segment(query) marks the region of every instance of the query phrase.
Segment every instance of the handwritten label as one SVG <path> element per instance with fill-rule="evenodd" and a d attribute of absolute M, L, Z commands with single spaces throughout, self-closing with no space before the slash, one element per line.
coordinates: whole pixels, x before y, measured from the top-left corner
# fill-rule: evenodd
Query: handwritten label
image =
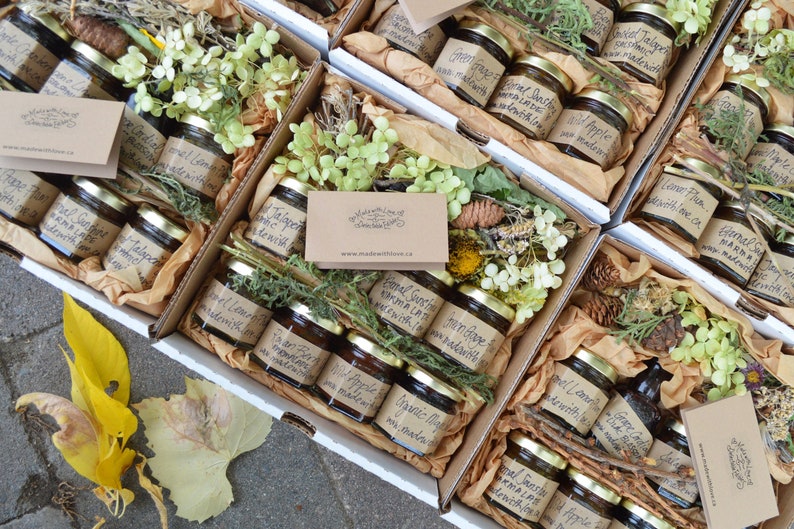
<path fill-rule="evenodd" d="M 40 93 L 48 95 L 76 97 L 112 101 L 116 99 L 95 83 L 89 75 L 66 62 L 60 62 L 41 88 Z"/>
<path fill-rule="evenodd" d="M 791 292 L 791 286 L 794 285 L 794 258 L 777 252 L 773 255 L 784 272 L 782 276 L 780 271 L 775 265 L 770 255 L 766 252 L 748 282 L 747 288 L 766 295 L 771 298 L 782 301 L 785 305 L 794 306 L 794 297 Z"/>
<path fill-rule="evenodd" d="M 764 251 L 762 243 L 753 230 L 737 222 L 727 221 L 714 217 L 709 222 L 697 243 L 697 248 L 701 256 L 711 258 L 721 263 L 744 280 L 747 281 L 762 258 Z"/>
<path fill-rule="evenodd" d="M 9 217 L 30 226 L 37 226 L 47 211 L 59 194 L 58 188 L 41 179 L 35 174 L 28 171 L 0 168 L 0 212 Z"/>
<path fill-rule="evenodd" d="M 596 0 L 583 0 L 583 4 L 590 15 L 593 23 L 593 27 L 582 32 L 582 36 L 588 38 L 597 45 L 596 51 L 601 50 L 612 28 L 614 20 L 614 12 L 610 9 L 601 4 Z M 548 26 L 561 22 L 562 10 L 557 9 L 553 11 L 551 19 L 547 24 Z"/>
<path fill-rule="evenodd" d="M 555 366 L 555 371 L 548 384 L 546 392 L 540 402 L 541 408 L 559 417 L 572 426 L 582 435 L 587 434 L 595 421 L 608 402 L 609 397 L 595 385 L 568 367 L 558 362 Z"/>
<path fill-rule="evenodd" d="M 773 179 L 776 184 L 781 186 L 794 183 L 794 155 L 778 144 L 774 143 L 759 142 L 751 149 L 750 153 L 745 160 L 748 171 L 760 170 L 767 174 Z"/>
<path fill-rule="evenodd" d="M 299 384 L 309 385 L 314 383 L 322 370 L 325 362 L 331 353 L 317 346 L 286 328 L 276 321 L 271 320 L 251 354 L 259 358 L 268 367 L 286 376 Z"/>
<path fill-rule="evenodd" d="M 485 106 L 506 68 L 481 46 L 453 38 L 449 38 L 433 68 L 448 85 L 459 88 L 481 107 Z"/>
<path fill-rule="evenodd" d="M 384 401 L 374 421 L 388 434 L 399 442 L 412 448 L 422 454 L 430 454 L 435 450 L 446 432 L 454 416 L 446 413 L 434 407 L 410 393 L 398 385 L 394 385 Z"/>
<path fill-rule="evenodd" d="M 156 165 L 157 170 L 169 174 L 181 183 L 207 197 L 214 199 L 230 174 L 231 164 L 213 153 L 180 138 L 171 136 L 168 139 Z"/>
<path fill-rule="evenodd" d="M 65 195 L 60 195 L 45 215 L 40 226 L 41 234 L 47 237 L 71 253 L 81 258 L 103 255 L 120 231 L 121 227 L 103 219 L 80 203 Z"/>
<path fill-rule="evenodd" d="M 661 82 L 669 69 L 673 54 L 673 40 L 662 33 L 641 22 L 619 22 L 613 26 L 600 54 L 601 58 L 614 63 L 624 63 L 630 65 L 653 81 L 657 85 Z"/>
<path fill-rule="evenodd" d="M 502 456 L 500 468 L 485 493 L 493 501 L 504 507 L 524 520 L 537 522 L 551 500 L 559 484 L 517 462 L 509 456 Z"/>
<path fill-rule="evenodd" d="M 740 128 L 737 132 L 740 136 L 734 144 L 734 146 L 740 158 L 744 158 L 748 155 L 762 131 L 764 127 L 763 117 L 759 108 L 749 100 L 741 97 L 731 90 L 719 90 L 707 103 L 707 107 L 711 108 L 716 116 L 723 115 L 741 114 L 743 108 L 744 122 L 745 126 Z M 738 147 L 743 145 L 745 147 L 743 151 L 738 151 Z"/>
<path fill-rule="evenodd" d="M 549 142 L 572 146 L 589 158 L 593 160 L 602 167 L 606 168 L 619 156 L 622 145 L 622 137 L 619 130 L 589 111 L 579 110 L 568 108 L 563 111 L 559 119 L 547 138 Z"/>
<path fill-rule="evenodd" d="M 627 450 L 634 462 L 646 455 L 653 441 L 653 435 L 645 426 L 632 408 L 621 395 L 616 394 L 610 400 L 593 425 L 592 430 L 594 437 L 598 440 L 608 453 L 619 457 L 622 450 Z"/>
<path fill-rule="evenodd" d="M 671 472 L 677 472 L 682 467 L 693 468 L 692 459 L 687 455 L 664 442 L 657 439 L 655 439 L 647 455 L 650 458 L 656 461 L 659 470 Z M 689 482 L 666 478 L 650 476 L 649 479 L 676 496 L 690 503 L 694 503 L 698 498 L 697 482 Z"/>
<path fill-rule="evenodd" d="M 171 256 L 172 254 L 169 250 L 155 243 L 133 228 L 128 224 L 126 224 L 101 261 L 105 269 L 124 270 L 128 268 L 134 268 L 137 273 L 143 289 L 151 289 L 157 274 Z"/>
<path fill-rule="evenodd" d="M 271 311 L 259 306 L 228 288 L 213 277 L 195 311 L 195 315 L 206 323 L 232 339 L 239 342 L 248 347 L 253 346 L 263 333 L 272 315 Z"/>
<path fill-rule="evenodd" d="M 375 378 L 350 364 L 337 355 L 331 355 L 328 359 L 323 370 L 317 379 L 316 386 L 319 391 L 327 396 L 329 400 L 334 400 L 354 410 L 364 417 L 374 417 L 392 386 Z"/>
<path fill-rule="evenodd" d="M 260 209 L 254 216 L 244 233 L 244 238 L 283 257 L 287 257 L 293 254 L 303 254 L 306 238 L 305 232 L 307 213 L 271 195 Z"/>
<path fill-rule="evenodd" d="M 36 92 L 40 90 L 49 76 L 60 62 L 58 58 L 40 43 L 7 20 L 0 20 L 0 67 L 19 79 Z"/>
<path fill-rule="evenodd" d="M 663 172 L 642 209 L 642 212 L 673 225 L 675 231 L 683 231 L 685 236 L 694 242 L 702 233 L 717 207 L 719 200 L 712 195 L 697 181 Z"/>
<path fill-rule="evenodd" d="M 396 327 L 415 337 L 422 337 L 443 305 L 444 299 L 433 292 L 403 275 L 393 271 L 387 271 L 375 284 L 368 294 L 370 306 L 379 316 Z"/>
<path fill-rule="evenodd" d="M 560 491 L 556 491 L 540 520 L 540 525 L 546 529 L 608 529 L 611 521 L 611 517 L 603 517 L 564 495 Z"/>
<path fill-rule="evenodd" d="M 119 161 L 137 171 L 146 171 L 154 166 L 165 146 L 167 138 L 154 127 L 130 108 L 125 106 L 122 124 L 122 138 L 120 148 Z"/>
<path fill-rule="evenodd" d="M 469 312 L 449 303 L 445 303 L 432 323 L 425 337 L 425 341 L 461 364 L 478 373 L 485 372 L 504 340 L 504 335 Z"/>
<path fill-rule="evenodd" d="M 385 12 L 372 32 L 382 37 L 397 47 L 412 53 L 425 63 L 432 65 L 441 52 L 447 39 L 442 29 L 436 25 L 419 34 L 414 33 L 409 20 L 405 15 L 400 4 L 395 4 Z"/>
<path fill-rule="evenodd" d="M 486 110 L 490 113 L 502 114 L 508 117 L 529 131 L 535 139 L 543 139 L 548 135 L 563 110 L 563 105 L 555 91 L 526 76 L 518 75 L 510 75 L 502 78 L 496 92 L 488 104 Z"/>

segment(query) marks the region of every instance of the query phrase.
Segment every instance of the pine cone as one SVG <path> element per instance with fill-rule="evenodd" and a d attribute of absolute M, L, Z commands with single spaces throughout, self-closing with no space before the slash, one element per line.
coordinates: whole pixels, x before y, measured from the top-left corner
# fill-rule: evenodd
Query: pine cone
<path fill-rule="evenodd" d="M 580 283 L 581 287 L 587 290 L 597 292 L 602 291 L 616 284 L 620 278 L 620 272 L 618 268 L 614 266 L 606 255 L 599 253 L 594 259 L 587 270 L 583 275 Z"/>
<path fill-rule="evenodd" d="M 497 224 L 504 218 L 505 214 L 504 210 L 500 205 L 488 200 L 483 200 L 479 201 L 474 201 L 463 205 L 460 215 L 450 223 L 454 228 L 461 229 L 484 228 L 492 227 Z"/>
<path fill-rule="evenodd" d="M 109 58 L 115 60 L 127 53 L 127 48 L 130 42 L 128 35 L 118 26 L 109 24 L 98 18 L 87 16 L 78 16 L 67 21 L 68 27 L 75 37 L 89 45 Z"/>
<path fill-rule="evenodd" d="M 641 341 L 641 345 L 645 348 L 653 351 L 662 352 L 666 352 L 672 347 L 677 346 L 684 337 L 686 332 L 681 323 L 682 318 L 677 312 L 659 323 L 653 331 L 645 338 Z"/>
<path fill-rule="evenodd" d="M 594 322 L 603 327 L 612 327 L 615 320 L 621 313 L 624 306 L 623 301 L 619 298 L 598 293 L 581 308 Z"/>

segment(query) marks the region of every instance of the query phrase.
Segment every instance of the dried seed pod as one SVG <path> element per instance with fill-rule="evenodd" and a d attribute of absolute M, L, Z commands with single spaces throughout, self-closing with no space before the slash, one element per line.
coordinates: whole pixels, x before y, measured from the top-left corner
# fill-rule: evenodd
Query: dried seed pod
<path fill-rule="evenodd" d="M 609 296 L 598 293 L 581 308 L 594 322 L 603 327 L 612 327 L 616 318 L 619 316 L 623 309 L 624 305 L 623 301 L 617 297 Z"/>
<path fill-rule="evenodd" d="M 130 43 L 130 39 L 126 33 L 118 26 L 110 24 L 96 17 L 86 16 L 78 16 L 73 19 L 68 19 L 65 23 L 70 31 L 77 38 L 113 60 L 117 59 L 125 54 Z"/>
<path fill-rule="evenodd" d="M 500 205 L 488 200 L 472 201 L 463 205 L 461 213 L 456 219 L 451 222 L 452 226 L 458 229 L 486 228 L 494 226 L 500 222 L 505 217 L 505 211 Z"/>
<path fill-rule="evenodd" d="M 602 291 L 616 284 L 620 278 L 620 272 L 604 253 L 599 253 L 595 258 L 583 275 L 580 283 L 581 287 L 587 290 L 597 292 Z"/>

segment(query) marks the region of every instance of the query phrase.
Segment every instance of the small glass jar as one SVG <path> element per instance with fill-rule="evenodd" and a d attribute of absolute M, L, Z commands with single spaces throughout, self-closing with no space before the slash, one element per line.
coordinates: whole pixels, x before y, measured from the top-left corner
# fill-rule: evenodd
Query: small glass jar
<path fill-rule="evenodd" d="M 328 359 L 315 384 L 315 390 L 329 406 L 361 423 L 370 423 L 375 416 L 403 366 L 403 361 L 369 339 L 351 330 L 339 344 Z"/>
<path fill-rule="evenodd" d="M 553 496 L 564 476 L 563 471 L 568 465 L 563 457 L 534 441 L 521 431 L 515 430 L 508 435 L 507 448 L 501 459 L 500 467 L 494 479 L 484 493 L 488 502 L 533 529 L 543 529 L 539 522 L 542 514 Z"/>
<path fill-rule="evenodd" d="M 732 74 L 727 76 L 719 89 L 706 104 L 701 119 L 710 115 L 718 117 L 723 113 L 740 113 L 744 115 L 744 126 L 737 131 L 738 136 L 733 142 L 732 150 L 739 158 L 743 159 L 747 157 L 765 126 L 770 108 L 771 96 L 765 88 L 759 86 L 753 81 L 736 74 Z M 705 126 L 701 126 L 701 130 L 711 142 L 715 143 L 715 138 Z"/>
<path fill-rule="evenodd" d="M 131 203 L 115 194 L 103 185 L 91 179 L 75 176 L 65 190 L 58 196 L 42 219 L 39 225 L 39 238 L 55 250 L 72 260 L 76 261 L 90 257 L 103 255 L 117 237 L 134 207 Z"/>
<path fill-rule="evenodd" d="M 662 224 L 689 242 L 694 243 L 702 233 L 718 205 L 722 195 L 721 190 L 716 185 L 693 178 L 693 176 L 706 175 L 718 179 L 722 176 L 719 169 L 696 158 L 684 157 L 682 162 L 666 166 L 656 183 L 639 215 L 646 220 Z"/>
<path fill-rule="evenodd" d="M 126 101 L 133 90 L 124 87 L 122 81 L 113 76 L 112 71 L 115 62 L 89 45 L 76 39 L 71 45 L 69 52 L 61 61 L 39 91 L 43 94 L 60 96 L 81 97 L 112 101 Z"/>
<path fill-rule="evenodd" d="M 281 257 L 286 258 L 294 254 L 302 254 L 305 248 L 305 234 L 308 193 L 314 188 L 290 176 L 284 176 L 279 181 L 265 202 L 253 217 L 242 237 L 255 246 Z"/>
<path fill-rule="evenodd" d="M 204 202 L 213 203 L 221 188 L 229 177 L 234 155 L 225 153 L 221 147 L 214 139 L 214 127 L 209 121 L 192 114 L 184 114 L 178 121 L 167 141 L 155 165 L 155 170 L 172 177 L 195 193 Z"/>
<path fill-rule="evenodd" d="M 456 24 L 453 18 L 448 18 L 419 34 L 414 33 L 410 22 L 399 3 L 396 3 L 383 14 L 374 28 L 373 33 L 386 39 L 393 48 L 409 53 L 429 65 L 433 64 L 440 54 L 447 40 L 448 36 L 454 32 Z"/>
<path fill-rule="evenodd" d="M 309 388 L 315 383 L 332 351 L 336 349 L 340 337 L 346 330 L 338 322 L 313 315 L 310 308 L 295 301 L 287 307 L 282 307 L 276 310 L 262 335 L 251 352 L 251 360 L 258 364 L 267 372 L 299 388 Z"/>
<path fill-rule="evenodd" d="M 672 19 L 664 6 L 655 3 L 630 3 L 622 9 L 600 53 L 600 57 L 610 62 L 626 73 L 645 83 L 660 87 L 666 76 L 677 60 L 680 49 L 675 43 L 681 23 Z"/>
<path fill-rule="evenodd" d="M 539 403 L 542 411 L 545 415 L 555 420 L 568 429 L 581 435 L 586 435 L 610 399 L 610 393 L 618 377 L 617 371 L 606 361 L 583 347 L 579 347 L 570 357 L 555 363 L 555 370 Z"/>
<path fill-rule="evenodd" d="M 759 140 L 752 149 L 745 160 L 748 173 L 759 170 L 769 175 L 778 186 L 788 185 L 794 183 L 794 127 L 778 123 L 770 125 L 764 129 Z"/>
<path fill-rule="evenodd" d="M 401 332 L 417 338 L 422 338 L 447 299 L 453 294 L 451 288 L 455 279 L 445 270 L 436 271 L 385 271 L 369 291 L 369 305 L 382 320 Z"/>
<path fill-rule="evenodd" d="M 107 270 L 124 270 L 132 267 L 137 273 L 142 290 L 151 289 L 157 275 L 167 261 L 179 248 L 188 236 L 189 232 L 148 204 L 142 204 L 138 209 L 136 214 L 124 227 L 102 259 L 103 267 Z"/>
<path fill-rule="evenodd" d="M 623 499 L 614 511 L 613 520 L 607 529 L 677 529 L 671 524 L 628 499 Z"/>
<path fill-rule="evenodd" d="M 489 25 L 470 19 L 464 19 L 459 24 L 454 36 L 449 38 L 433 66 L 434 70 L 453 92 L 466 102 L 480 108 L 484 108 L 513 57 L 514 49 L 506 37 Z"/>
<path fill-rule="evenodd" d="M 607 529 L 611 522 L 614 508 L 621 500 L 621 496 L 610 488 L 587 476 L 573 466 L 568 466 L 566 472 L 566 479 L 562 481 L 543 514 L 541 518 L 541 526 L 546 529 Z"/>
<path fill-rule="evenodd" d="M 656 461 L 658 470 L 677 473 L 682 467 L 692 469 L 693 465 L 687 440 L 686 431 L 683 423 L 676 419 L 670 419 L 665 424 L 652 445 L 647 457 Z M 695 480 L 685 481 L 652 476 L 647 479 L 653 483 L 658 493 L 681 507 L 687 509 L 693 507 L 698 502 L 699 494 Z"/>
<path fill-rule="evenodd" d="M 328 17 L 336 13 L 340 9 L 333 0 L 295 0 L 298 2 L 309 7 L 324 17 Z"/>
<path fill-rule="evenodd" d="M 443 305 L 434 319 L 425 335 L 424 340 L 446 358 L 477 373 L 485 372 L 504 341 L 508 330 L 514 319 L 515 311 L 501 300 L 470 284 L 462 284 Z"/>
<path fill-rule="evenodd" d="M 764 247 L 761 239 L 753 229 L 743 204 L 736 200 L 729 200 L 720 204 L 696 244 L 696 248 L 699 253 L 698 261 L 711 271 L 731 281 L 741 287 L 745 286 L 764 255 Z M 768 239 L 771 235 L 771 228 L 763 218 L 751 212 L 760 230 L 763 238 Z"/>
<path fill-rule="evenodd" d="M 408 365 L 405 371 L 401 373 L 385 398 L 372 424 L 388 438 L 395 443 L 420 456 L 431 455 L 439 445 L 456 414 L 456 406 L 463 398 L 462 394 L 445 382 L 416 365 Z"/>
<path fill-rule="evenodd" d="M 159 118 L 141 110 L 137 113 L 133 110 L 135 105 L 134 100 L 127 102 L 124 112 L 122 123 L 122 137 L 119 152 L 119 163 L 135 171 L 148 171 L 154 166 L 164 149 L 175 122 L 164 113 Z"/>
<path fill-rule="evenodd" d="M 609 35 L 615 20 L 619 13 L 621 6 L 621 2 L 617 0 L 583 0 L 582 3 L 590 15 L 593 25 L 591 28 L 582 32 L 581 37 L 582 42 L 586 45 L 586 50 L 590 55 L 597 56 L 599 55 L 604 44 Z M 555 9 L 549 22 L 546 23 L 547 27 L 554 24 L 563 16 L 562 9 Z"/>
<path fill-rule="evenodd" d="M 573 87 L 573 80 L 553 63 L 538 56 L 526 55 L 516 60 L 501 80 L 487 106 L 486 111 L 532 139 L 540 140 L 546 138 L 562 112 L 569 93 Z"/>
<path fill-rule="evenodd" d="M 256 272 L 254 268 L 243 262 L 236 259 L 230 259 L 226 264 L 214 277 L 210 278 L 203 293 L 192 314 L 193 321 L 204 331 L 242 350 L 251 350 L 260 338 L 272 316 L 272 310 L 263 304 L 244 284 L 244 280 Z"/>
<path fill-rule="evenodd" d="M 68 52 L 70 43 L 73 39 L 55 18 L 45 13 L 37 14 L 26 12 L 26 6 L 15 7 L 0 21 L 0 76 L 17 90 L 29 92 L 38 92 L 61 60 Z"/>
<path fill-rule="evenodd" d="M 613 167 L 622 151 L 625 136 L 630 129 L 633 119 L 633 112 L 616 97 L 596 89 L 585 89 L 576 95 L 564 110 L 546 139 L 565 154 L 598 165 L 605 171 Z"/>
<path fill-rule="evenodd" d="M 770 241 L 769 247 L 773 255 L 765 253 L 761 261 L 756 268 L 748 282 L 746 288 L 747 292 L 777 305 L 790 307 L 794 306 L 794 263 L 794 234 L 789 232 L 782 241 Z"/>
<path fill-rule="evenodd" d="M 64 175 L 59 177 L 45 173 L 34 173 L 29 171 L 0 168 L 0 213 L 7 218 L 29 227 L 35 230 L 48 210 L 59 194 L 58 183 L 68 181 Z"/>

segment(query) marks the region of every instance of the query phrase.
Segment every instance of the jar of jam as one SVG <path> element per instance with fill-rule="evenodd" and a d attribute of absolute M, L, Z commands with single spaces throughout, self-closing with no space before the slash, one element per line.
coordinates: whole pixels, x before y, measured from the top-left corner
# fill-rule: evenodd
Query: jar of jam
<path fill-rule="evenodd" d="M 137 113 L 133 110 L 135 106 L 134 101 L 128 101 L 124 111 L 122 123 L 122 137 L 119 152 L 119 164 L 135 171 L 149 171 L 154 166 L 164 149 L 169 135 L 173 128 L 175 122 L 164 113 L 160 117 L 156 117 L 142 110 Z"/>
<path fill-rule="evenodd" d="M 675 526 L 662 519 L 629 499 L 623 499 L 614 512 L 614 517 L 612 522 L 607 529 L 676 529 Z"/>
<path fill-rule="evenodd" d="M 306 184 L 291 176 L 284 176 L 279 181 L 263 205 L 253 217 L 242 237 L 255 246 L 263 249 L 278 256 L 286 258 L 293 254 L 302 254 L 305 248 L 305 229 L 306 225 L 308 192 L 313 189 L 310 185 Z"/>
<path fill-rule="evenodd" d="M 722 193 L 718 186 L 693 177 L 705 177 L 721 178 L 721 170 L 696 158 L 684 157 L 682 162 L 666 166 L 656 183 L 639 215 L 644 219 L 662 224 L 686 240 L 694 243 L 702 233 L 708 221 L 718 206 Z"/>
<path fill-rule="evenodd" d="M 789 232 L 782 241 L 770 241 L 769 247 L 773 255 L 765 253 L 761 261 L 756 268 L 748 282 L 746 288 L 747 292 L 780 306 L 794 306 L 794 269 L 794 233 Z"/>
<path fill-rule="evenodd" d="M 383 14 L 374 28 L 372 32 L 386 39 L 393 48 L 409 53 L 427 64 L 432 65 L 440 54 L 447 40 L 448 36 L 454 32 L 457 23 L 452 17 L 448 18 L 419 34 L 414 32 L 410 22 L 399 3 L 396 3 Z"/>
<path fill-rule="evenodd" d="M 35 13 L 29 10 L 29 6 L 26 4 L 21 6 L 14 6 L 0 22 L 0 76 L 17 90 L 29 92 L 38 92 L 63 57 L 67 54 L 72 38 L 55 18 L 45 13 Z"/>
<path fill-rule="evenodd" d="M 214 127 L 210 122 L 194 114 L 184 114 L 179 120 L 167 141 L 155 165 L 155 170 L 171 176 L 198 196 L 204 202 L 213 203 L 221 188 L 230 175 L 234 154 L 226 154 L 218 143 L 214 139 Z"/>
<path fill-rule="evenodd" d="M 565 459 L 557 453 L 534 441 L 521 431 L 515 430 L 508 435 L 507 447 L 496 475 L 484 494 L 488 502 L 533 529 L 541 529 L 540 518 L 553 496 L 564 476 L 564 470 L 567 466 Z"/>
<path fill-rule="evenodd" d="M 700 119 L 708 119 L 709 115 L 719 116 L 723 113 L 732 114 L 737 113 L 744 116 L 744 126 L 738 129 L 737 136 L 733 141 L 730 150 L 737 156 L 743 160 L 747 157 L 764 128 L 768 116 L 771 97 L 766 89 L 757 85 L 753 80 L 746 79 L 737 74 L 727 76 L 719 89 L 706 104 Z M 717 140 L 704 125 L 701 129 L 709 140 L 713 143 Z"/>
<path fill-rule="evenodd" d="M 295 0 L 300 3 L 307 6 L 324 17 L 328 17 L 336 13 L 339 9 L 334 0 Z"/>
<path fill-rule="evenodd" d="M 459 24 L 453 36 L 446 43 L 433 67 L 439 76 L 455 94 L 468 103 L 480 108 L 484 108 L 513 57 L 514 49 L 506 37 L 491 26 L 471 19 L 464 19 Z"/>
<path fill-rule="evenodd" d="M 22 170 L 0 168 L 0 213 L 7 218 L 36 230 L 43 217 L 59 194 L 59 182 L 67 183 L 67 177 L 51 175 L 46 173 L 38 173 Z"/>
<path fill-rule="evenodd" d="M 682 467 L 692 469 L 693 465 L 687 440 L 686 431 L 683 423 L 676 419 L 670 419 L 666 423 L 652 445 L 647 457 L 656 461 L 658 470 L 677 473 Z M 653 483 L 658 493 L 681 507 L 687 509 L 694 506 L 700 497 L 695 479 L 687 481 L 652 476 L 647 479 Z"/>
<path fill-rule="evenodd" d="M 630 130 L 633 119 L 633 113 L 627 106 L 614 96 L 596 89 L 585 89 L 576 95 L 569 105 L 565 108 L 546 139 L 565 154 L 598 165 L 604 170 L 611 169 L 622 152 L 625 134 Z"/>
<path fill-rule="evenodd" d="M 777 185 L 782 186 L 794 183 L 794 127 L 778 123 L 770 125 L 764 129 L 759 140 L 754 146 L 745 160 L 748 172 L 761 171 L 770 176 Z"/>
<path fill-rule="evenodd" d="M 124 227 L 102 259 L 102 264 L 106 270 L 116 270 L 135 269 L 140 282 L 141 290 L 147 290 L 153 286 L 155 278 L 164 265 L 189 235 L 189 231 L 164 215 L 148 204 L 142 204 L 138 209 L 136 214 Z"/>
<path fill-rule="evenodd" d="M 568 466 L 566 470 L 566 479 L 561 483 L 543 514 L 540 523 L 544 529 L 607 529 L 610 525 L 614 508 L 621 500 L 621 496 L 610 488 L 587 476 L 573 466 Z"/>
<path fill-rule="evenodd" d="M 132 204 L 96 181 L 76 175 L 67 187 L 55 200 L 39 224 L 39 238 L 55 250 L 72 260 L 79 260 L 104 254 L 118 235 L 134 208 Z"/>
<path fill-rule="evenodd" d="M 416 338 L 422 338 L 447 299 L 451 296 L 454 279 L 445 269 L 436 271 L 386 271 L 378 280 L 369 291 L 369 305 L 378 316 L 385 322 L 400 331 Z"/>
<path fill-rule="evenodd" d="M 543 413 L 561 424 L 568 429 L 581 435 L 586 435 L 609 401 L 611 391 L 618 378 L 617 371 L 607 362 L 584 347 L 579 347 L 571 356 L 555 364 L 555 370 L 539 403 Z"/>
<path fill-rule="evenodd" d="M 601 58 L 607 60 L 626 73 L 645 83 L 660 87 L 666 76 L 677 60 L 680 49 L 675 43 L 681 24 L 669 16 L 666 7 L 657 4 L 640 2 L 626 5 L 620 12 L 617 20 L 613 26 L 600 54 Z"/>
<path fill-rule="evenodd" d="M 456 414 L 456 406 L 463 398 L 462 394 L 447 383 L 429 372 L 415 365 L 408 365 L 405 371 L 401 373 L 385 398 L 372 424 L 388 438 L 395 443 L 420 456 L 431 455 L 441 442 Z"/>
<path fill-rule="evenodd" d="M 448 360 L 479 373 L 485 372 L 504 341 L 508 330 L 514 318 L 515 312 L 509 305 L 488 293 L 470 284 L 462 284 L 442 306 L 425 335 L 424 340 Z"/>
<path fill-rule="evenodd" d="M 743 204 L 737 200 L 729 200 L 720 204 L 696 244 L 696 248 L 699 253 L 699 262 L 708 269 L 741 287 L 745 286 L 765 253 L 762 238 L 767 239 L 771 236 L 771 228 L 763 218 L 750 211 L 761 232 L 760 237 L 753 229 Z"/>
<path fill-rule="evenodd" d="M 329 406 L 359 422 L 368 423 L 372 421 L 402 368 L 404 362 L 370 339 L 350 330 L 344 340 L 340 340 L 338 345 L 327 361 L 315 384 L 315 389 L 320 396 Z"/>
<path fill-rule="evenodd" d="M 534 55 L 525 55 L 514 62 L 507 73 L 501 80 L 485 110 L 533 140 L 545 139 L 558 119 L 573 85 L 571 78 L 550 61 Z"/>
<path fill-rule="evenodd" d="M 597 56 L 599 55 L 604 44 L 609 35 L 616 17 L 617 17 L 621 7 L 621 2 L 617 0 L 583 0 L 582 3 L 590 15 L 593 24 L 592 28 L 582 31 L 581 36 L 581 40 L 586 46 L 586 50 L 590 55 Z M 546 23 L 547 27 L 556 23 L 563 17 L 563 10 L 558 8 L 553 11 L 550 21 Z"/>
<path fill-rule="evenodd" d="M 264 331 L 273 313 L 269 307 L 264 305 L 260 299 L 245 286 L 245 279 L 255 274 L 256 270 L 247 264 L 236 259 L 230 259 L 226 264 L 214 277 L 210 278 L 203 293 L 192 314 L 193 321 L 202 329 L 212 335 L 242 350 L 251 350 Z"/>
<path fill-rule="evenodd" d="M 43 85 L 40 92 L 49 95 L 89 98 L 112 101 L 126 101 L 133 90 L 124 87 L 122 81 L 116 78 L 111 72 L 115 62 L 89 45 L 76 39 L 71 45 L 69 52 L 61 61 Z"/>
<path fill-rule="evenodd" d="M 258 364 L 267 372 L 299 388 L 309 388 L 315 383 L 332 351 L 338 347 L 339 339 L 345 329 L 338 322 L 313 315 L 310 308 L 295 301 L 287 307 L 282 307 L 276 310 L 262 335 L 251 352 L 251 360 Z"/>

